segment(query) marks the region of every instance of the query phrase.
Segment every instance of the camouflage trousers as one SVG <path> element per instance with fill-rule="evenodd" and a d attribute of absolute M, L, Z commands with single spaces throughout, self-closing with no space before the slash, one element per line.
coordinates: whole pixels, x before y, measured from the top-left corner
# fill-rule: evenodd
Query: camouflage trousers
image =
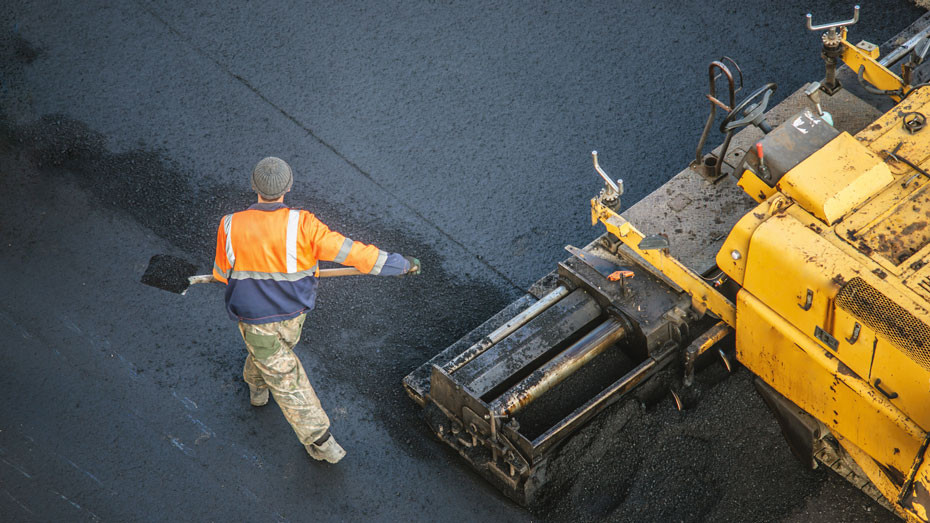
<path fill-rule="evenodd" d="M 243 373 L 244 380 L 252 387 L 259 389 L 268 388 L 301 442 L 306 445 L 314 442 L 326 433 L 330 425 L 329 419 L 322 407 L 297 356 L 293 353 L 293 347 L 298 343 L 306 314 L 284 321 L 262 324 L 239 323 L 239 328 L 249 352 L 245 362 Z"/>

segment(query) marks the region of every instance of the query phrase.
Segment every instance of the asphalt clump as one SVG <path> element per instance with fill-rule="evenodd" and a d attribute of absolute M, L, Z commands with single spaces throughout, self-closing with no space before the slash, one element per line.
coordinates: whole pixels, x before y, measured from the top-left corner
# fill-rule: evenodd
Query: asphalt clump
<path fill-rule="evenodd" d="M 614 405 L 565 444 L 553 458 L 548 473 L 556 479 L 547 486 L 543 501 L 532 509 L 535 514 L 553 520 L 580 519 L 623 522 L 644 521 L 749 521 L 805 520 L 817 508 L 808 506 L 806 499 L 819 497 L 822 490 L 834 489 L 845 500 L 843 513 L 820 513 L 818 521 L 897 521 L 894 516 L 825 467 L 807 470 L 791 453 L 772 414 L 754 390 L 751 373 L 740 366 L 729 376 L 718 361 L 700 373 L 683 411 L 678 411 L 669 393 L 637 398 Z M 655 379 L 680 390 L 680 369 L 672 367 Z"/>

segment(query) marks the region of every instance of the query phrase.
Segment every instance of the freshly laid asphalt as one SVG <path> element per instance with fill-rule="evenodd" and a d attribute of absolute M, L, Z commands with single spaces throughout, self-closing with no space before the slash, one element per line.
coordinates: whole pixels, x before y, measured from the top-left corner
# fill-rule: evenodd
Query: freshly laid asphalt
<path fill-rule="evenodd" d="M 0 374 L 0 521 L 143 521 L 472 520 L 592 519 L 588 497 L 564 495 L 553 513 L 528 512 L 503 498 L 432 437 L 399 384 L 408 372 L 510 302 L 564 257 L 563 246 L 593 240 L 587 201 L 601 186 L 589 160 L 595 148 L 606 171 L 625 180 L 629 205 L 661 185 L 690 161 L 706 114 L 707 62 L 727 54 L 741 64 L 747 92 L 770 80 L 780 84 L 776 100 L 822 75 L 818 35 L 805 31 L 803 15 L 811 9 L 815 23 L 848 18 L 852 7 L 835 1 L 779 2 L 612 3 L 436 2 L 253 2 L 229 5 L 225 2 L 5 2 L 0 11 Z M 247 173 L 266 154 L 289 160 L 298 178 L 288 200 L 357 240 L 422 258 L 425 274 L 415 278 L 350 278 L 326 281 L 297 350 L 349 456 L 335 467 L 309 460 L 275 405 L 252 409 L 240 374 L 244 348 L 217 286 L 194 287 L 183 297 L 139 284 L 150 256 L 169 253 L 210 268 L 219 218 L 252 202 Z M 708 510 L 676 512 L 674 492 L 629 514 L 604 509 L 597 514 L 619 520 L 701 519 L 836 520 L 838 513 L 875 520 L 891 517 L 828 472 L 780 466 L 778 482 L 807 489 L 765 487 L 781 512 L 754 512 L 756 484 L 769 470 L 746 470 L 756 453 L 787 453 L 774 420 L 718 402 L 711 426 L 766 424 L 761 434 L 745 431 L 714 463 L 728 463 L 742 488 L 715 494 Z M 924 12 L 901 0 L 866 4 L 849 40 L 886 41 Z M 639 490 L 700 489 L 703 478 L 663 477 L 669 466 L 638 470 Z M 708 443 L 676 446 L 666 460 L 695 459 L 686 453 L 722 448 Z"/>

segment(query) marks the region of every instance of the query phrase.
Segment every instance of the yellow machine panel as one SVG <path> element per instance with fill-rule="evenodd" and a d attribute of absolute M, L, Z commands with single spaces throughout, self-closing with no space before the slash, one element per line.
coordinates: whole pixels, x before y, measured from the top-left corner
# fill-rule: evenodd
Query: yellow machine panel
<path fill-rule="evenodd" d="M 886 286 L 881 292 L 858 276 L 847 283 L 836 297 L 836 318 L 853 327 L 843 332 L 854 333 L 856 323 L 860 325 L 860 331 L 850 351 L 871 356 L 867 367 L 857 366 L 857 372 L 868 380 L 876 389 L 907 414 L 923 429 L 930 428 L 930 411 L 926 404 L 926 393 L 930 380 L 930 327 L 905 309 L 900 303 L 907 303 L 906 297 L 900 296 L 896 302 L 887 295 L 895 296 L 895 291 Z"/>
<path fill-rule="evenodd" d="M 832 330 L 832 319 L 833 299 L 848 276 L 855 271 L 854 265 L 844 254 L 814 231 L 806 227 L 788 213 L 781 213 L 768 219 L 757 228 L 751 240 L 743 288 L 765 302 L 768 306 L 812 338 L 817 328 Z"/>
<path fill-rule="evenodd" d="M 808 435 L 808 451 L 858 485 L 908 521 L 927 521 L 930 504 L 930 459 L 925 460 L 930 442 L 930 211 L 930 172 L 922 169 L 930 160 L 930 132 L 922 130 L 930 110 L 930 88 L 913 87 L 879 63 L 877 46 L 848 44 L 842 24 L 836 24 L 823 37 L 827 74 L 824 85 L 804 91 L 817 106 L 818 114 L 806 109 L 773 128 L 760 115 L 759 106 L 747 105 L 765 94 L 763 87 L 730 112 L 724 122 L 752 123 L 765 133 L 735 167 L 739 186 L 759 204 L 736 222 L 714 258 L 718 267 L 730 280 L 718 290 L 707 289 L 704 276 L 685 271 L 667 271 L 668 248 L 656 254 L 637 249 L 642 236 L 624 234 L 634 228 L 627 222 L 612 224 L 605 213 L 593 213 L 623 242 L 689 293 L 699 290 L 700 303 L 726 302 L 735 296 L 735 326 L 730 316 L 718 315 L 734 328 L 737 358 L 772 390 L 759 390 L 788 433 Z M 841 57 L 875 91 L 901 102 L 854 136 L 833 127 L 832 119 L 821 110 L 816 88 L 833 95 L 838 88 L 828 54 Z M 834 453 L 832 458 L 817 457 L 815 449 Z M 849 464 L 844 473 L 833 465 L 841 461 Z M 703 345 L 685 354 L 699 354 L 707 351 Z M 831 442 L 818 448 L 818 441 L 828 437 Z M 805 416 L 790 413 L 798 408 Z"/>
<path fill-rule="evenodd" d="M 902 118 L 909 113 L 930 114 L 930 88 L 920 88 L 912 93 L 899 104 L 880 118 L 873 124 L 865 128 L 856 135 L 856 139 L 884 158 L 888 158 L 888 152 L 895 150 L 899 146 L 897 154 L 915 164 L 921 166 L 930 158 L 930 140 L 925 139 L 921 133 L 912 134 L 907 131 L 902 124 Z M 914 170 L 904 162 L 890 160 L 888 165 L 894 175 L 901 175 L 907 173 L 913 174 Z"/>
<path fill-rule="evenodd" d="M 738 181 L 738 186 L 744 190 L 748 195 L 758 202 L 762 202 L 777 191 L 777 188 L 771 187 L 758 178 L 756 174 L 750 170 L 745 170 Z"/>
<path fill-rule="evenodd" d="M 859 212 L 849 217 L 837 228 L 837 232 L 862 251 L 868 254 L 886 269 L 897 275 L 902 275 L 906 269 L 916 261 L 924 258 L 928 253 L 927 248 L 930 244 L 930 186 L 926 181 L 913 181 L 907 190 L 896 184 L 886 193 L 872 201 Z"/>
<path fill-rule="evenodd" d="M 900 77 L 876 61 L 878 57 L 878 50 L 877 46 L 872 52 L 865 51 L 849 43 L 845 38 L 845 31 L 844 29 L 842 60 L 854 71 L 858 71 L 862 66 L 864 79 L 878 88 L 888 90 L 893 90 L 901 88 L 904 83 Z M 894 96 L 895 101 L 899 100 L 899 96 Z"/>
<path fill-rule="evenodd" d="M 787 204 L 787 200 L 782 198 L 764 202 L 742 217 L 734 226 L 730 232 L 723 246 L 717 254 L 716 259 L 717 266 L 734 281 L 741 285 L 743 284 L 750 239 L 758 226 L 783 204 Z M 744 176 L 755 176 L 750 173 Z"/>
<path fill-rule="evenodd" d="M 836 434 L 864 451 L 878 466 L 871 473 L 864 467 L 871 480 L 887 499 L 895 499 L 925 436 L 924 432 L 904 414 L 834 356 L 805 333 L 800 331 L 746 290 L 742 290 L 737 297 L 737 356 L 744 365 L 797 405 L 825 424 Z"/>
<path fill-rule="evenodd" d="M 832 224 L 894 180 L 886 162 L 847 133 L 842 133 L 786 174 L 778 184 L 779 189 L 825 223 Z"/>
<path fill-rule="evenodd" d="M 915 475 L 914 487 L 912 491 L 901 498 L 901 503 L 913 516 L 907 519 L 914 519 L 914 515 L 918 521 L 927 521 L 930 510 L 930 490 L 925 486 L 930 485 L 930 462 L 924 462 L 919 465 L 919 469 Z"/>
<path fill-rule="evenodd" d="M 900 500 L 892 508 L 905 519 L 925 521 L 930 503 L 930 468 L 924 463 L 930 428 L 930 223 L 930 183 L 914 167 L 930 159 L 930 135 L 910 133 L 902 125 L 902 117 L 911 110 L 930 109 L 930 89 L 922 89 L 856 136 L 843 132 L 786 172 L 772 191 L 748 169 L 739 180 L 752 198 L 764 201 L 737 222 L 715 258 L 720 269 L 741 286 L 736 299 L 736 343 L 738 360 L 775 390 L 828 428 L 858 467 L 887 501 Z"/>

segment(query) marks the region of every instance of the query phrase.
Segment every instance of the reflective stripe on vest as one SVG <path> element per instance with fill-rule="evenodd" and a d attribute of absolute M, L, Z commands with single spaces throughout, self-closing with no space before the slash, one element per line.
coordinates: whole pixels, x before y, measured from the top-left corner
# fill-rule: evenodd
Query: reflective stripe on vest
<path fill-rule="evenodd" d="M 346 238 L 343 243 L 341 247 L 333 261 L 336 263 L 343 263 L 347 258 L 354 243 L 352 239 Z"/>
<path fill-rule="evenodd" d="M 250 271 L 232 271 L 230 278 L 240 280 L 246 279 L 284 281 L 293 282 L 307 277 L 314 276 L 319 265 L 314 265 L 313 267 L 304 271 L 289 273 L 282 273 Z"/>
<path fill-rule="evenodd" d="M 227 259 L 231 271 L 235 264 L 235 256 L 232 245 L 231 234 L 231 223 L 233 215 L 229 213 L 229 215 L 224 216 L 223 223 L 226 240 L 225 246 Z"/>
<path fill-rule="evenodd" d="M 289 210 L 286 238 L 286 270 L 288 274 L 296 273 L 297 269 L 297 240 L 300 215 L 300 211 L 296 210 Z"/>
<path fill-rule="evenodd" d="M 388 257 L 388 253 L 380 249 L 378 256 L 373 268 L 369 274 L 375 276 L 379 275 Z"/>
<path fill-rule="evenodd" d="M 224 277 L 228 280 L 230 276 L 231 270 L 227 271 L 222 270 L 215 262 L 213 267 L 215 272 L 222 275 Z"/>

